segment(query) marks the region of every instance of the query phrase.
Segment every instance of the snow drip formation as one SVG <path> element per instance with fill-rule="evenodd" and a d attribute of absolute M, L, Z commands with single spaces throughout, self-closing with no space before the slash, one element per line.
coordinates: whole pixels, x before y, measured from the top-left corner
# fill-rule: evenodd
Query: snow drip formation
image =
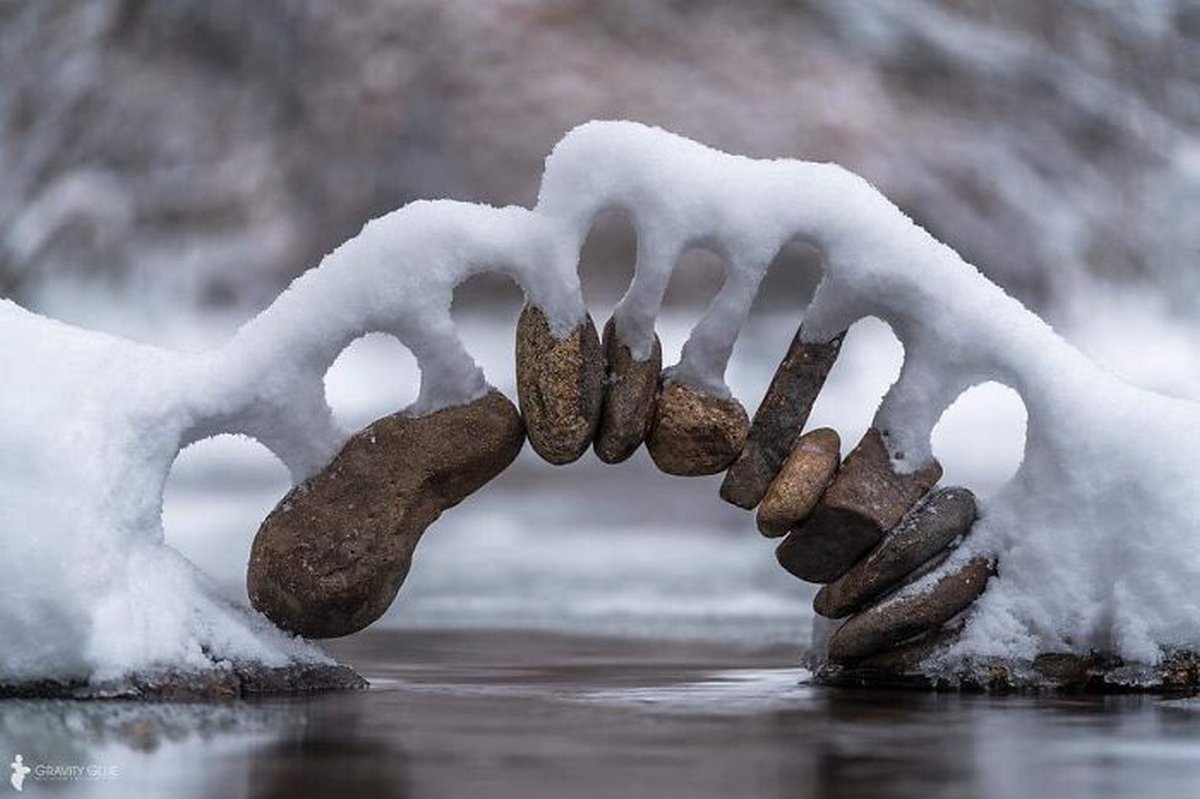
<path fill-rule="evenodd" d="M 0 543 L 5 571 L 0 590 L 0 684 L 43 679 L 104 680 L 155 668 L 203 669 L 233 661 L 277 665 L 329 662 L 320 651 L 220 597 L 205 576 L 164 543 L 161 517 L 163 485 L 181 447 L 224 432 L 254 437 L 283 460 L 297 483 L 323 469 L 348 439 L 325 402 L 323 375 L 346 345 L 369 331 L 392 334 L 413 351 L 422 373 L 419 397 L 407 413 L 418 416 L 481 399 L 490 386 L 456 334 L 449 311 L 454 286 L 477 271 L 508 274 L 544 314 L 555 336 L 565 336 L 586 316 L 576 269 L 579 251 L 597 214 L 612 208 L 628 212 L 637 232 L 637 273 L 614 313 L 616 335 L 640 360 L 655 346 L 654 325 L 670 274 L 686 248 L 709 247 L 725 259 L 726 281 L 669 372 L 670 380 L 724 398 L 724 370 L 761 280 L 778 249 L 797 238 L 818 248 L 826 270 L 800 332 L 805 341 L 827 342 L 867 315 L 887 321 L 905 348 L 905 364 L 874 418 L 898 472 L 915 471 L 931 459 L 930 432 L 944 410 L 966 388 L 991 379 L 1018 390 L 1029 412 L 1025 460 L 1009 484 L 984 504 L 977 528 L 940 571 L 984 554 L 1000 569 L 971 611 L 963 635 L 942 660 L 991 655 L 1028 659 L 1041 652 L 1102 650 L 1152 665 L 1174 648 L 1200 648 L 1200 470 L 1200 405 L 1139 390 L 1095 366 L 1022 305 L 914 223 L 864 180 L 833 164 L 746 158 L 722 153 L 664 131 L 629 122 L 592 122 L 569 132 L 549 156 L 536 208 L 495 208 L 450 201 L 416 202 L 370 222 L 216 350 L 197 353 L 167 351 L 65 326 L 1 301 L 0 328 L 9 344 L 0 355 Z"/>

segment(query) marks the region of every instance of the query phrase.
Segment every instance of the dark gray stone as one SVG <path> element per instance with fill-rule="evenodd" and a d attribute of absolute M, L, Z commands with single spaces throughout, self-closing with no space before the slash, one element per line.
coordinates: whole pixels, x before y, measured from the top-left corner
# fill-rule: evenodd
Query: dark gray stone
<path fill-rule="evenodd" d="M 928 688 L 932 684 L 922 667 L 928 659 L 955 641 L 961 633 L 961 625 L 950 625 L 849 664 L 830 661 L 814 664 L 816 682 L 844 687 L 877 687 Z"/>
<path fill-rule="evenodd" d="M 956 487 L 933 491 L 904 517 L 867 556 L 857 562 L 842 576 L 823 587 L 814 600 L 814 610 L 827 618 L 841 618 L 849 615 L 877 597 L 896 587 L 911 573 L 942 552 L 957 539 L 968 532 L 977 515 L 975 496 L 968 489 Z"/>
<path fill-rule="evenodd" d="M 915 593 L 904 592 L 888 598 L 848 619 L 829 639 L 827 654 L 829 661 L 846 663 L 856 661 L 891 648 L 916 636 L 932 632 L 964 610 L 984 592 L 993 568 L 987 559 L 978 557 L 967 561 L 956 569 L 942 576 L 926 591 Z"/>
<path fill-rule="evenodd" d="M 900 474 L 894 469 L 879 431 L 871 427 L 858 445 L 847 457 L 839 472 L 809 517 L 791 532 L 778 547 L 776 554 L 781 565 L 798 578 L 811 582 L 828 583 L 840 577 L 874 546 L 937 481 L 943 472 L 935 459 L 910 473 Z"/>
<path fill-rule="evenodd" d="M 802 432 L 815 401 L 838 355 L 845 333 L 840 334 L 826 342 L 810 343 L 802 341 L 803 326 L 797 332 L 768 389 L 754 417 L 744 448 L 727 473 L 720 490 L 721 499 L 746 509 L 751 509 L 759 504 Z"/>

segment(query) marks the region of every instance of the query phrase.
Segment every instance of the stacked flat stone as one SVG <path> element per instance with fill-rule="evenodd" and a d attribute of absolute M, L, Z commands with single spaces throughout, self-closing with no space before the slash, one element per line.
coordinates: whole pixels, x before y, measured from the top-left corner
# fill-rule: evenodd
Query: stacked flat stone
<path fill-rule="evenodd" d="M 916 589 L 912 585 L 942 564 L 955 545 L 968 533 L 978 513 L 973 493 L 960 487 L 929 491 L 942 471 L 935 462 L 909 472 L 899 472 L 889 459 L 880 432 L 870 429 L 829 480 L 819 499 L 813 501 L 811 483 L 804 485 L 808 496 L 794 507 L 807 512 L 786 517 L 775 514 L 767 532 L 774 534 L 787 525 L 791 530 L 777 549 L 777 558 L 788 571 L 808 581 L 825 583 L 814 600 L 814 611 L 825 617 L 844 621 L 829 639 L 825 655 L 831 664 L 851 664 L 938 634 L 945 625 L 969 607 L 985 588 L 992 566 L 986 560 L 974 559 Z M 777 486 L 796 479 L 785 463 L 763 502 L 790 489 Z M 911 647 L 903 663 L 911 665 Z M 807 442 L 801 437 L 797 450 Z"/>
<path fill-rule="evenodd" d="M 765 536 L 773 538 L 786 535 L 797 522 L 808 517 L 837 474 L 840 457 L 840 436 L 831 428 L 821 428 L 802 435 L 783 464 L 779 474 L 770 485 L 758 509 L 756 521 L 758 528 Z"/>
<path fill-rule="evenodd" d="M 928 495 L 872 550 L 838 578 L 821 589 L 814 600 L 814 610 L 828 618 L 844 618 L 862 609 L 867 603 L 885 594 L 902 580 L 948 551 L 950 547 L 970 529 L 976 518 L 977 508 L 974 496 L 968 489 L 955 487 L 936 490 Z"/>
<path fill-rule="evenodd" d="M 805 342 L 801 327 L 776 372 L 751 425 L 745 447 L 726 474 L 720 496 L 744 508 L 757 508 L 757 525 L 764 536 L 784 537 L 776 552 L 780 564 L 799 579 L 824 584 L 813 604 L 818 614 L 843 622 L 829 638 L 822 675 L 869 664 L 865 673 L 893 676 L 913 670 L 952 635 L 951 623 L 981 594 L 993 569 L 989 562 L 974 559 L 918 587 L 913 584 L 940 566 L 957 543 L 968 533 L 977 515 L 975 496 L 962 487 L 933 490 L 943 471 L 935 459 L 906 469 L 892 460 L 883 432 L 871 428 L 840 465 L 840 443 L 836 432 L 825 428 L 802 433 L 811 409 L 839 353 L 843 335 L 824 342 Z"/>
<path fill-rule="evenodd" d="M 943 470 L 934 460 L 911 472 L 899 472 L 894 466 L 879 432 L 872 427 L 853 451 L 849 454 L 838 473 L 808 517 L 794 522 L 791 531 L 777 549 L 777 557 L 783 567 L 802 580 L 819 583 L 831 582 L 846 572 L 881 539 L 938 480 Z"/>
<path fill-rule="evenodd" d="M 844 333 L 824 342 L 811 343 L 804 340 L 802 325 L 794 337 L 763 398 L 751 424 L 744 447 L 726 474 L 720 490 L 721 497 L 730 503 L 749 510 L 759 505 L 800 437 L 818 395 L 840 351 Z"/>

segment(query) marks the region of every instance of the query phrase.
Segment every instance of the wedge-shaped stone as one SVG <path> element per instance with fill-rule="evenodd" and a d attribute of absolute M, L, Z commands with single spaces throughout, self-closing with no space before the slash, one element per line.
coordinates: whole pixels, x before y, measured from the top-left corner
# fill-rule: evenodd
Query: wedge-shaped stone
<path fill-rule="evenodd" d="M 253 543 L 248 572 L 248 590 L 252 605 L 284 629 L 312 638 L 342 637 L 366 627 L 388 608 L 409 571 L 413 551 L 426 528 L 446 509 L 452 507 L 503 471 L 517 456 L 525 439 L 522 421 L 511 401 L 493 390 L 474 402 L 416 418 L 397 414 L 379 419 L 353 436 L 325 469 L 292 489 L 263 522 Z"/>
<path fill-rule="evenodd" d="M 769 537 L 780 537 L 807 517 L 835 476 L 840 460 L 840 436 L 831 428 L 822 428 L 805 433 L 798 441 L 758 507 L 757 524 L 759 531 Z"/>
<path fill-rule="evenodd" d="M 650 356 L 644 361 L 636 361 L 628 347 L 621 343 L 615 329 L 614 320 L 610 319 L 604 329 L 603 346 L 607 368 L 602 408 L 594 445 L 597 456 L 606 463 L 619 463 L 629 458 L 645 440 L 653 423 L 661 366 L 661 344 L 656 334 Z"/>
<path fill-rule="evenodd" d="M 857 562 L 843 575 L 820 590 L 813 601 L 816 612 L 829 618 L 840 618 L 851 614 L 875 598 L 898 586 L 904 578 L 943 551 L 958 538 L 968 532 L 977 515 L 977 506 L 973 493 L 963 487 L 934 490 L 904 517 L 867 556 Z"/>
<path fill-rule="evenodd" d="M 869 551 L 939 479 L 942 473 L 940 466 L 934 459 L 910 473 L 900 473 L 894 467 L 879 431 L 871 427 L 858 445 L 847 457 L 836 477 L 810 515 L 783 540 L 776 553 L 781 565 L 800 579 L 820 583 L 832 582 L 848 571 L 855 562 Z"/>
<path fill-rule="evenodd" d="M 801 329 L 796 334 L 756 412 L 743 450 L 726 475 L 720 490 L 720 496 L 729 503 L 751 510 L 762 500 L 802 432 L 815 401 L 840 351 L 844 333 L 824 342 L 803 342 Z"/>
<path fill-rule="evenodd" d="M 718 397 L 682 383 L 668 382 L 663 385 L 656 404 L 655 418 L 647 444 L 652 459 L 659 469 L 669 474 L 681 476 L 694 476 L 714 474 L 724 470 L 737 456 L 745 442 L 749 421 L 746 411 L 736 399 Z"/>
<path fill-rule="evenodd" d="M 903 591 L 851 617 L 829 639 L 827 652 L 829 660 L 836 662 L 853 662 L 893 647 L 917 636 L 934 631 L 965 609 L 983 593 L 993 570 L 986 558 L 978 557 L 967 561 L 952 571 L 941 576 L 924 592 Z"/>
<path fill-rule="evenodd" d="M 543 312 L 534 305 L 526 305 L 519 319 L 516 336 L 516 368 L 518 399 L 532 448 L 546 461 L 559 465 L 575 461 L 587 450 L 593 439 L 599 422 L 603 391 L 604 363 L 598 336 L 590 315 L 561 340 L 555 337 Z"/>

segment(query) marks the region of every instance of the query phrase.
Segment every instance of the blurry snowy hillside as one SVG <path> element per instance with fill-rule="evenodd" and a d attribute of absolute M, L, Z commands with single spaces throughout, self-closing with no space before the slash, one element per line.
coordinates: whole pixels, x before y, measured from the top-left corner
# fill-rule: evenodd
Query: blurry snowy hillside
<path fill-rule="evenodd" d="M 664 2 L 553 0 L 355 0 L 351 2 L 196 0 L 9 0 L 0 10 L 0 291 L 36 307 L 52 302 L 65 277 L 128 292 L 135 316 L 160 303 L 255 308 L 370 218 L 416 197 L 444 197 L 530 205 L 543 157 L 565 130 L 589 118 L 630 118 L 662 126 L 732 152 L 837 161 L 869 178 L 908 212 L 1023 299 L 1037 303 L 1075 290 L 1082 273 L 1154 285 L 1179 306 L 1194 311 L 1200 292 L 1200 230 L 1190 222 L 1200 198 L 1200 6 L 1190 0 L 984 3 L 947 0 Z"/>

